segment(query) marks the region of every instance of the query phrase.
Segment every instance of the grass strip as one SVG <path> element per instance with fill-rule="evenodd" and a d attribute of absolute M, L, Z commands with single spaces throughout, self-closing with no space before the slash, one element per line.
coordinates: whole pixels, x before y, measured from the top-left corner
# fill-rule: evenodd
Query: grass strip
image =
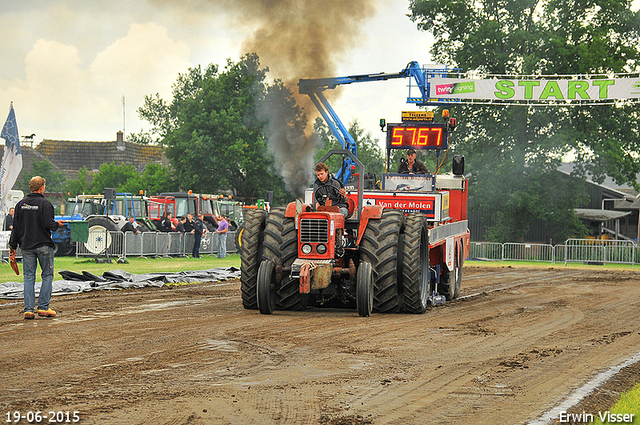
<path fill-rule="evenodd" d="M 628 424 L 640 425 L 640 383 L 638 383 L 630 390 L 622 394 L 614 405 L 608 411 L 610 415 L 616 415 L 611 417 L 611 418 L 615 419 L 615 422 L 610 422 L 606 420 L 605 412 L 599 412 L 599 414 L 594 414 L 595 418 L 594 424 L 598 425 L 623 423 Z M 630 418 L 632 414 L 634 419 L 630 422 L 624 422 L 624 419 Z M 602 421 L 601 416 L 605 418 L 605 422 Z M 620 415 L 628 415 L 627 418 Z"/>
<path fill-rule="evenodd" d="M 219 259 L 214 256 L 204 256 L 198 259 L 177 257 L 163 258 L 139 258 L 129 257 L 126 263 L 116 263 L 114 259 L 113 263 L 98 263 L 93 259 L 69 257 L 56 257 L 54 264 L 55 275 L 54 280 L 60 280 L 61 276 L 57 273 L 62 270 L 67 270 L 79 273 L 86 271 L 96 275 L 101 276 L 104 272 L 114 270 L 123 270 L 130 273 L 136 274 L 189 271 L 200 270 L 222 267 L 235 267 L 240 268 L 240 254 L 230 254 L 224 259 Z M 21 275 L 16 276 L 9 264 L 4 263 L 0 267 L 0 282 L 23 282 L 23 271 L 22 264 L 18 263 Z M 35 280 L 41 281 L 39 268 Z"/>

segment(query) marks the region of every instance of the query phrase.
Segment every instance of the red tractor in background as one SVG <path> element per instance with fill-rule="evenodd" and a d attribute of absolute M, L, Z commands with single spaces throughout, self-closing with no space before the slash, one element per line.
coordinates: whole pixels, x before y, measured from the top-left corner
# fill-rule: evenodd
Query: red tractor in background
<path fill-rule="evenodd" d="M 338 154 L 349 158 L 357 168 L 357 184 L 347 187 L 349 215 L 346 220 L 336 206 L 320 206 L 313 211 L 314 200 L 327 194 L 308 191 L 305 201 L 292 202 L 285 208 L 274 209 L 268 214 L 262 210 L 247 211 L 242 238 L 241 265 L 242 298 L 244 307 L 269 314 L 276 309 L 302 310 L 309 306 L 355 307 L 361 316 L 368 316 L 374 311 L 385 313 L 395 312 L 424 313 L 429 304 L 437 304 L 456 298 L 460 292 L 463 260 L 468 256 L 470 239 L 466 218 L 467 182 L 463 175 L 464 157 L 456 156 L 453 163 L 454 172 L 449 175 L 412 175 L 384 174 L 383 189 L 365 189 L 364 166 L 350 150 L 331 150 L 318 162 L 324 162 L 329 156 Z M 455 126 L 455 121 L 447 118 L 444 124 L 429 122 L 390 124 L 387 135 L 387 149 L 407 148 L 443 150 L 447 148 L 448 134 Z"/>
<path fill-rule="evenodd" d="M 173 229 L 177 225 L 177 221 L 175 218 L 175 198 L 172 196 L 150 196 L 149 201 L 148 214 L 150 219 L 156 227 L 158 231 L 161 227 L 161 218 L 165 216 L 169 213 L 173 215 L 172 224 Z"/>

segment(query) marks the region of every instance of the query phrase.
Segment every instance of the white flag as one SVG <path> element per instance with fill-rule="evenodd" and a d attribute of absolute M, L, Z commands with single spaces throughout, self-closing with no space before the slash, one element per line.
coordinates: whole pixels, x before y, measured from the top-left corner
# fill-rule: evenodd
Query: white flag
<path fill-rule="evenodd" d="M 13 107 L 13 103 L 11 103 L 9 114 L 0 134 L 0 137 L 5 138 L 5 144 L 4 153 L 0 170 L 0 188 L 2 199 L 2 205 L 3 209 L 6 202 L 8 193 L 12 188 L 18 176 L 22 169 L 22 155 L 20 147 L 18 130 L 14 111 Z"/>

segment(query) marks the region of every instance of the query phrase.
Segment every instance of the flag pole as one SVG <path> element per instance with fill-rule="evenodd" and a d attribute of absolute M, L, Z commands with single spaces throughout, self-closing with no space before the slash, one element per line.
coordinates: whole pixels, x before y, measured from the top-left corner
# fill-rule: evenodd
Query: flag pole
<path fill-rule="evenodd" d="M 11 100 L 9 114 L 0 133 L 0 137 L 5 140 L 4 154 L 0 168 L 0 183 L 1 209 L 3 216 L 5 213 L 5 209 L 7 201 L 7 197 L 22 169 L 23 164 L 19 136 L 13 103 Z M 5 225 L 3 220 L 2 225 Z"/>

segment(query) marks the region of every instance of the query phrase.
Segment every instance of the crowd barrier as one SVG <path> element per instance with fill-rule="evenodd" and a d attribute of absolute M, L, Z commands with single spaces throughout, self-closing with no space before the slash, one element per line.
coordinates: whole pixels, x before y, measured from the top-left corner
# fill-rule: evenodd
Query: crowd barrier
<path fill-rule="evenodd" d="M 633 268 L 640 258 L 640 247 L 632 241 L 581 239 L 567 239 L 564 244 L 553 245 L 549 244 L 517 243 L 471 242 L 469 258 L 494 261 L 535 261 L 556 263 L 560 262 L 565 264 L 572 263 L 601 264 L 613 263 L 620 264 L 631 264 Z"/>
<path fill-rule="evenodd" d="M 549 244 L 519 243 L 471 242 L 469 258 L 493 261 L 530 261 L 555 263 L 618 264 L 631 264 L 633 268 L 640 260 L 640 248 L 634 241 L 581 239 L 567 239 L 564 244 L 553 245 Z M 76 256 L 81 256 L 144 257 L 191 256 L 194 242 L 194 234 L 150 232 L 135 234 L 130 232 L 110 231 L 103 234 L 93 234 L 88 243 L 77 243 Z M 207 233 L 201 240 L 200 255 L 217 255 L 217 234 Z M 0 261 L 6 261 L 8 257 L 7 243 L 10 232 L 0 232 Z M 227 253 L 236 253 L 235 232 L 229 231 L 226 242 Z M 18 258 L 22 257 L 18 250 Z"/>
<path fill-rule="evenodd" d="M 76 247 L 76 257 L 91 256 L 95 257 L 106 256 L 122 258 L 131 257 L 158 257 L 181 256 L 191 256 L 194 243 L 194 235 L 177 232 L 168 233 L 156 232 L 147 232 L 135 234 L 131 232 L 123 233 L 119 231 L 107 231 L 103 232 L 93 232 L 89 234 L 89 240 L 85 243 L 77 242 Z M 217 255 L 217 234 L 206 233 L 201 241 L 200 250 L 200 255 Z M 238 252 L 235 243 L 235 232 L 227 232 L 226 249 L 227 253 L 233 253 Z"/>

